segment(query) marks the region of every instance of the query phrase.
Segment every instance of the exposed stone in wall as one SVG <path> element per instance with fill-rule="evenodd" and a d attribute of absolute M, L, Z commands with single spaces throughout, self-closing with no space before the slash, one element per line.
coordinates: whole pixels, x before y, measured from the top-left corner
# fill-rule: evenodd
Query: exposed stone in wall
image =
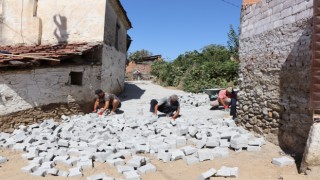
<path fill-rule="evenodd" d="M 21 125 L 30 125 L 35 123 L 40 122 L 46 119 L 54 119 L 58 121 L 60 121 L 62 115 L 67 115 L 82 114 L 82 112 L 85 112 L 84 107 L 90 106 L 93 103 L 84 104 L 80 105 L 76 103 L 70 103 L 68 104 L 52 104 L 40 107 L 37 107 L 17 112 L 9 114 L 2 116 L 0 116 L 0 132 L 11 132 L 16 128 L 17 128 Z"/>
<path fill-rule="evenodd" d="M 303 153 L 312 121 L 311 113 L 308 109 L 310 82 L 312 30 L 312 4 L 308 1 L 293 1 L 289 6 L 288 1 L 282 0 L 276 0 L 270 1 L 262 0 L 262 2 L 249 6 L 242 11 L 242 18 L 240 44 L 240 79 L 239 108 L 238 115 L 239 123 L 249 129 L 265 135 L 271 141 L 280 145 L 283 149 L 301 156 Z"/>

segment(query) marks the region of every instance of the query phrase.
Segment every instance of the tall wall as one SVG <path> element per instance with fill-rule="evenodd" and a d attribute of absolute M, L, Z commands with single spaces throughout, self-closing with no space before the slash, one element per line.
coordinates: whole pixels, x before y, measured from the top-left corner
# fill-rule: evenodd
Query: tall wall
<path fill-rule="evenodd" d="M 59 42 L 67 42 L 71 43 L 76 42 L 90 42 L 103 41 L 105 18 L 105 9 L 106 1 L 96 0 L 46 0 L 0 0 L 0 8 L 2 7 L 3 24 L 0 24 L 2 31 L 0 42 L 3 45 L 11 45 L 23 43 L 26 44 L 55 44 Z"/>
<path fill-rule="evenodd" d="M 310 82 L 312 28 L 313 4 L 313 0 L 297 0 L 293 1 L 283 0 L 262 0 L 262 1 L 252 5 L 243 6 L 241 21 L 240 52 L 240 77 L 239 79 L 241 91 L 239 94 L 239 111 L 238 115 L 239 123 L 249 129 L 265 135 L 271 141 L 280 145 L 283 149 L 301 156 L 304 150 L 312 120 L 311 113 L 308 109 Z"/>

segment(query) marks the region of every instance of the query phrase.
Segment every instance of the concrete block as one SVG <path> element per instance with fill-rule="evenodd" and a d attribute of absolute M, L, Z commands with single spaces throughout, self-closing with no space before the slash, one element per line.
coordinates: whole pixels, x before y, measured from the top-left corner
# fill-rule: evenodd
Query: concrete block
<path fill-rule="evenodd" d="M 212 150 L 206 149 L 200 149 L 199 151 L 198 149 L 197 155 L 199 159 L 200 162 L 207 160 L 213 160 L 214 157 L 213 154 Z"/>
<path fill-rule="evenodd" d="M 179 149 L 175 149 L 177 150 L 174 150 L 170 152 L 171 154 L 171 161 L 180 160 L 178 159 L 183 159 L 183 158 L 185 155 L 183 151 Z"/>
<path fill-rule="evenodd" d="M 29 161 L 29 164 L 42 164 L 44 161 L 44 157 L 37 157 L 33 159 L 34 160 Z"/>
<path fill-rule="evenodd" d="M 149 173 L 157 172 L 156 171 L 156 167 L 150 163 L 147 163 L 147 164 L 139 168 L 138 169 L 138 174 L 143 175 Z"/>
<path fill-rule="evenodd" d="M 189 135 L 193 137 L 198 133 L 198 129 L 197 128 L 193 126 L 189 126 L 188 129 L 188 133 L 191 134 Z"/>
<path fill-rule="evenodd" d="M 41 168 L 48 169 L 50 169 L 54 167 L 55 165 L 55 163 L 51 161 L 52 162 L 45 162 L 41 164 Z"/>
<path fill-rule="evenodd" d="M 64 177 L 68 177 L 69 173 L 70 172 L 64 171 L 60 171 L 59 169 L 58 174 L 58 176 Z"/>
<path fill-rule="evenodd" d="M 137 153 L 149 153 L 150 152 L 150 148 L 149 145 L 139 145 L 139 144 L 135 146 L 136 152 Z"/>
<path fill-rule="evenodd" d="M 219 140 L 220 139 L 214 138 L 210 138 L 212 137 L 208 138 L 206 143 L 206 147 L 209 148 L 219 147 L 219 143 L 220 145 Z"/>
<path fill-rule="evenodd" d="M 59 170 L 55 168 L 49 168 L 51 169 L 47 169 L 46 173 L 48 174 L 46 175 L 58 176 L 58 174 Z"/>
<path fill-rule="evenodd" d="M 39 169 L 38 167 L 36 171 L 35 169 L 35 171 L 31 173 L 31 175 L 38 176 L 42 176 L 42 177 L 46 176 L 47 172 L 47 169 L 45 168 L 39 167 Z"/>
<path fill-rule="evenodd" d="M 186 156 L 191 155 L 197 152 L 199 150 L 195 148 L 190 146 L 187 146 L 180 149 L 184 152 L 184 153 Z"/>
<path fill-rule="evenodd" d="M 29 164 L 29 165 L 22 168 L 21 169 L 23 172 L 28 173 L 34 172 L 39 166 L 40 168 L 40 164 Z"/>
<path fill-rule="evenodd" d="M 0 164 L 2 164 L 8 161 L 7 158 L 6 158 L 2 156 L 0 156 Z"/>
<path fill-rule="evenodd" d="M 66 140 L 61 139 L 58 141 L 58 145 L 62 147 L 69 147 L 69 142 Z"/>
<path fill-rule="evenodd" d="M 223 147 L 230 147 L 230 141 L 229 143 L 228 139 L 220 139 L 219 142 L 220 145 L 218 146 Z"/>
<path fill-rule="evenodd" d="M 13 144 L 12 150 L 17 151 L 25 151 L 26 149 L 26 145 L 24 144 L 15 144 L 14 146 Z"/>
<path fill-rule="evenodd" d="M 187 142 L 186 137 L 182 136 L 178 136 L 180 137 L 177 137 L 176 141 L 176 145 L 177 147 L 184 146 L 188 143 Z"/>
<path fill-rule="evenodd" d="M 136 171 L 128 171 L 130 172 L 125 172 L 124 175 L 126 180 L 140 180 L 141 179 L 139 173 L 138 175 Z"/>
<path fill-rule="evenodd" d="M 159 153 L 158 151 L 157 159 L 160 160 L 161 160 L 166 163 L 170 161 L 172 155 L 170 155 L 172 154 L 164 151 L 160 151 Z"/>
<path fill-rule="evenodd" d="M 108 177 L 105 173 L 101 173 L 99 174 L 93 175 L 86 178 L 88 180 L 114 180 L 114 178 Z"/>
<path fill-rule="evenodd" d="M 107 158 L 113 153 L 110 151 L 108 152 L 97 152 L 95 153 L 93 158 L 94 160 L 99 162 L 102 163 L 106 162 Z"/>
<path fill-rule="evenodd" d="M 248 146 L 247 149 L 247 151 L 251 152 L 254 151 L 261 151 L 261 147 L 259 146 Z"/>
<path fill-rule="evenodd" d="M 108 159 L 106 162 L 111 166 L 125 165 L 125 161 L 124 160 L 120 158 L 115 158 L 117 159 Z"/>
<path fill-rule="evenodd" d="M 124 172 L 133 171 L 134 171 L 134 168 L 131 166 L 125 166 L 119 165 L 121 166 L 117 166 L 117 170 L 119 174 L 120 173 L 123 174 Z"/>
<path fill-rule="evenodd" d="M 204 180 L 208 179 L 216 174 L 218 172 L 213 168 L 212 168 L 206 172 L 203 173 L 196 179 L 200 180 Z"/>
<path fill-rule="evenodd" d="M 222 166 L 221 169 L 218 170 L 216 174 L 217 177 L 238 177 L 239 169 L 238 167 L 228 167 Z"/>
<path fill-rule="evenodd" d="M 69 169 L 69 172 L 68 177 L 82 177 L 83 176 L 82 171 L 83 170 L 79 167 L 77 167 Z"/>
<path fill-rule="evenodd" d="M 145 159 L 144 158 L 140 158 L 134 157 L 126 163 L 128 164 L 126 165 L 132 166 L 130 167 L 138 168 L 146 164 L 147 163 Z"/>
<path fill-rule="evenodd" d="M 52 160 L 56 163 L 64 163 L 68 158 L 69 160 L 69 156 L 57 156 Z"/>
<path fill-rule="evenodd" d="M 187 165 L 192 165 L 198 163 L 199 163 L 199 158 L 192 156 L 187 156 L 189 157 L 185 157 L 184 160 L 186 161 Z"/>
<path fill-rule="evenodd" d="M 235 135 L 237 136 L 233 136 L 230 142 L 230 147 L 234 148 L 235 149 L 239 149 L 246 148 L 248 145 L 249 141 L 247 136 L 241 135 Z"/>
<path fill-rule="evenodd" d="M 197 150 L 198 149 L 202 149 L 206 144 L 206 142 L 202 141 L 198 141 L 196 145 Z"/>
<path fill-rule="evenodd" d="M 93 164 L 92 159 L 88 159 L 90 160 L 81 161 L 77 162 L 77 166 L 81 168 L 82 169 L 92 169 L 93 168 Z"/>
<path fill-rule="evenodd" d="M 295 163 L 294 159 L 290 157 L 284 156 L 279 158 L 274 158 L 272 159 L 272 163 L 276 165 L 281 167 L 285 166 L 294 165 Z"/>

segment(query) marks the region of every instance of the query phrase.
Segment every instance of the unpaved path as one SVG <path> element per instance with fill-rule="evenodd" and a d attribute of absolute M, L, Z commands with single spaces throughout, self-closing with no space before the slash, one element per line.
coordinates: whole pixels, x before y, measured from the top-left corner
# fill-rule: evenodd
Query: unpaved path
<path fill-rule="evenodd" d="M 268 143 L 262 147 L 262 151 L 258 152 L 249 152 L 243 151 L 239 153 L 231 151 L 227 158 L 216 158 L 212 161 L 208 161 L 189 166 L 182 160 L 174 162 L 166 163 L 161 162 L 155 159 L 151 155 L 152 162 L 157 168 L 157 172 L 142 176 L 143 179 L 153 179 L 192 180 L 197 178 L 201 173 L 206 171 L 211 168 L 219 169 L 222 166 L 236 166 L 240 168 L 239 179 L 243 180 L 254 179 L 320 179 L 320 177 L 299 175 L 295 166 L 284 167 L 282 168 L 276 166 L 270 163 L 273 157 L 280 157 L 281 148 L 270 143 Z M 133 83 L 129 83 L 126 87 L 126 92 L 122 95 L 123 101 L 122 109 L 127 117 L 137 115 L 142 112 L 144 113 L 148 112 L 150 99 L 155 98 L 159 98 L 173 94 L 184 94 L 185 92 L 170 89 L 166 89 L 160 86 L 147 82 L 137 82 Z M 0 155 L 7 157 L 10 161 L 0 166 L 0 180 L 5 179 L 20 180 L 43 179 L 45 178 L 35 177 L 29 174 L 21 172 L 21 168 L 27 165 L 28 161 L 21 158 L 21 154 L 5 149 L 0 149 Z M 188 108 L 188 110 L 182 109 L 182 117 L 185 116 L 194 117 L 195 121 L 199 117 L 223 117 L 228 115 L 223 111 L 210 111 L 209 105 L 196 108 Z M 108 175 L 117 178 L 124 178 L 117 173 L 116 168 L 103 164 L 95 163 L 95 167 L 91 170 L 84 170 L 84 178 L 67 178 L 68 179 L 84 179 L 88 176 L 104 172 Z M 56 177 L 47 177 L 44 179 L 66 179 L 66 178 Z M 226 179 L 224 178 L 211 178 L 214 179 Z"/>

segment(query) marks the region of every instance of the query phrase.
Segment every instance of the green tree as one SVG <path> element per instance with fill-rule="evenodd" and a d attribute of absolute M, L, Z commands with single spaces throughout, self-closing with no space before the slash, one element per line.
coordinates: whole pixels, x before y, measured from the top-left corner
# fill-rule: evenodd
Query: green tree
<path fill-rule="evenodd" d="M 237 60 L 239 60 L 239 53 L 238 55 L 239 49 L 239 29 L 238 32 L 236 32 L 232 25 L 230 25 L 230 29 L 228 33 L 228 40 L 227 42 L 229 51 L 231 56 Z"/>
<path fill-rule="evenodd" d="M 130 53 L 129 53 L 128 57 L 129 61 L 135 61 L 135 62 L 144 57 L 152 56 L 153 54 L 153 53 L 147 50 L 143 49 L 142 50 L 138 50 L 134 52 Z"/>

